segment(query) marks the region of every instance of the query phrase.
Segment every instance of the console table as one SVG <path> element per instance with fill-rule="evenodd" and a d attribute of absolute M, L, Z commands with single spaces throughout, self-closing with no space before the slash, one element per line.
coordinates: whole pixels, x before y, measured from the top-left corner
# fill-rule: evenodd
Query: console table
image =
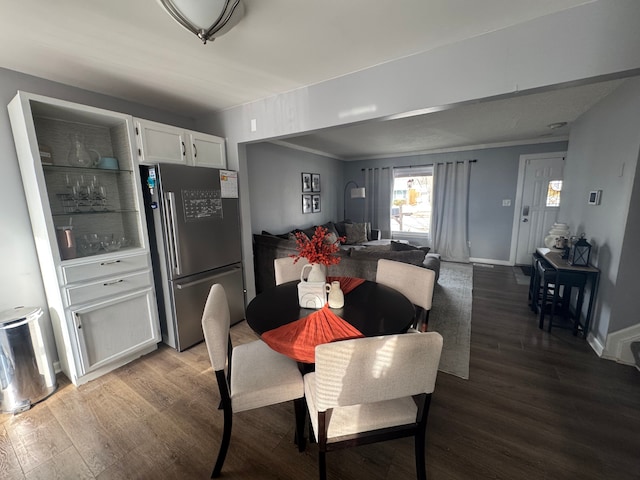
<path fill-rule="evenodd" d="M 563 276 L 568 275 L 584 275 L 586 280 L 579 289 L 576 306 L 575 320 L 573 326 L 573 332 L 575 336 L 581 330 L 585 339 L 588 332 L 599 280 L 600 270 L 592 266 L 576 266 L 569 264 L 568 260 L 562 258 L 561 251 L 554 250 L 547 248 L 537 248 L 536 253 L 546 260 L 556 272 L 555 282 L 554 295 L 551 307 L 549 324 L 548 329 L 550 332 L 552 326 L 555 313 L 555 309 L 559 298 L 559 286 L 563 284 Z M 587 311 L 583 325 L 580 321 L 586 286 L 589 286 L 589 299 Z M 566 302 L 570 302 L 570 292 L 564 292 Z"/>

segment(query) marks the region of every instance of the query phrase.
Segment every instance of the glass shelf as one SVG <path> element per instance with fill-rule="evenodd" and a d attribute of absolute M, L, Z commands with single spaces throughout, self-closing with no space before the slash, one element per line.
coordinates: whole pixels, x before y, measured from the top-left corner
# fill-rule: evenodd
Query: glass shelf
<path fill-rule="evenodd" d="M 84 173 L 95 175 L 99 173 L 113 174 L 124 173 L 131 173 L 133 170 L 120 168 L 118 169 L 110 169 L 94 167 L 80 167 L 68 165 L 43 164 L 43 169 L 45 172 L 49 170 L 58 172 L 62 172 L 66 171 L 75 173 L 79 174 Z"/>

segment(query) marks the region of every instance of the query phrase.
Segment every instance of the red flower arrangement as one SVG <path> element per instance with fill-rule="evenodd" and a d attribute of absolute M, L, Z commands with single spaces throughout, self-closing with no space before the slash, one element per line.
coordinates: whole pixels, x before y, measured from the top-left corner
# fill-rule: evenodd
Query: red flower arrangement
<path fill-rule="evenodd" d="M 326 242 L 328 231 L 324 226 L 317 226 L 313 236 L 310 240 L 303 232 L 295 232 L 296 241 L 299 253 L 296 255 L 291 255 L 295 263 L 301 258 L 306 258 L 309 263 L 313 263 L 322 264 L 327 266 L 339 263 L 341 259 L 333 254 L 339 251 L 339 243 L 344 241 L 344 237 L 340 237 L 334 242 Z"/>

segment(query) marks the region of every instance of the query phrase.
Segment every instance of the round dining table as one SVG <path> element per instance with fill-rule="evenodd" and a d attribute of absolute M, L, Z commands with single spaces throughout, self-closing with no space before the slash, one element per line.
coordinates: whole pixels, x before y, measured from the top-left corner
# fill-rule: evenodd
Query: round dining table
<path fill-rule="evenodd" d="M 345 295 L 345 303 L 343 308 L 330 310 L 336 315 L 354 327 L 366 337 L 401 333 L 405 333 L 412 324 L 415 316 L 415 309 L 412 303 L 402 294 L 396 290 L 378 283 L 366 280 Z M 246 319 L 249 326 L 259 335 L 308 316 L 317 310 L 300 307 L 298 301 L 297 280 L 267 289 L 256 296 L 246 308 Z"/>

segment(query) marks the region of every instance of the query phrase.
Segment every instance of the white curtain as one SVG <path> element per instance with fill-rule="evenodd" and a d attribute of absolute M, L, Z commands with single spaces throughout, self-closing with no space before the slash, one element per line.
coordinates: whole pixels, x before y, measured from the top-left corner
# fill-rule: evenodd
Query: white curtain
<path fill-rule="evenodd" d="M 364 214 L 365 221 L 370 222 L 373 229 L 377 229 L 381 231 L 381 238 L 391 238 L 390 215 L 392 180 L 391 169 L 387 167 L 383 168 L 370 168 L 364 169 L 365 179 L 365 193 L 366 191 Z"/>
<path fill-rule="evenodd" d="M 470 166 L 470 162 L 467 160 L 463 162 L 439 163 L 434 165 L 433 209 L 432 211 L 431 230 L 433 250 L 441 255 L 442 259 L 452 261 L 469 263 L 468 232 L 468 209 Z"/>

